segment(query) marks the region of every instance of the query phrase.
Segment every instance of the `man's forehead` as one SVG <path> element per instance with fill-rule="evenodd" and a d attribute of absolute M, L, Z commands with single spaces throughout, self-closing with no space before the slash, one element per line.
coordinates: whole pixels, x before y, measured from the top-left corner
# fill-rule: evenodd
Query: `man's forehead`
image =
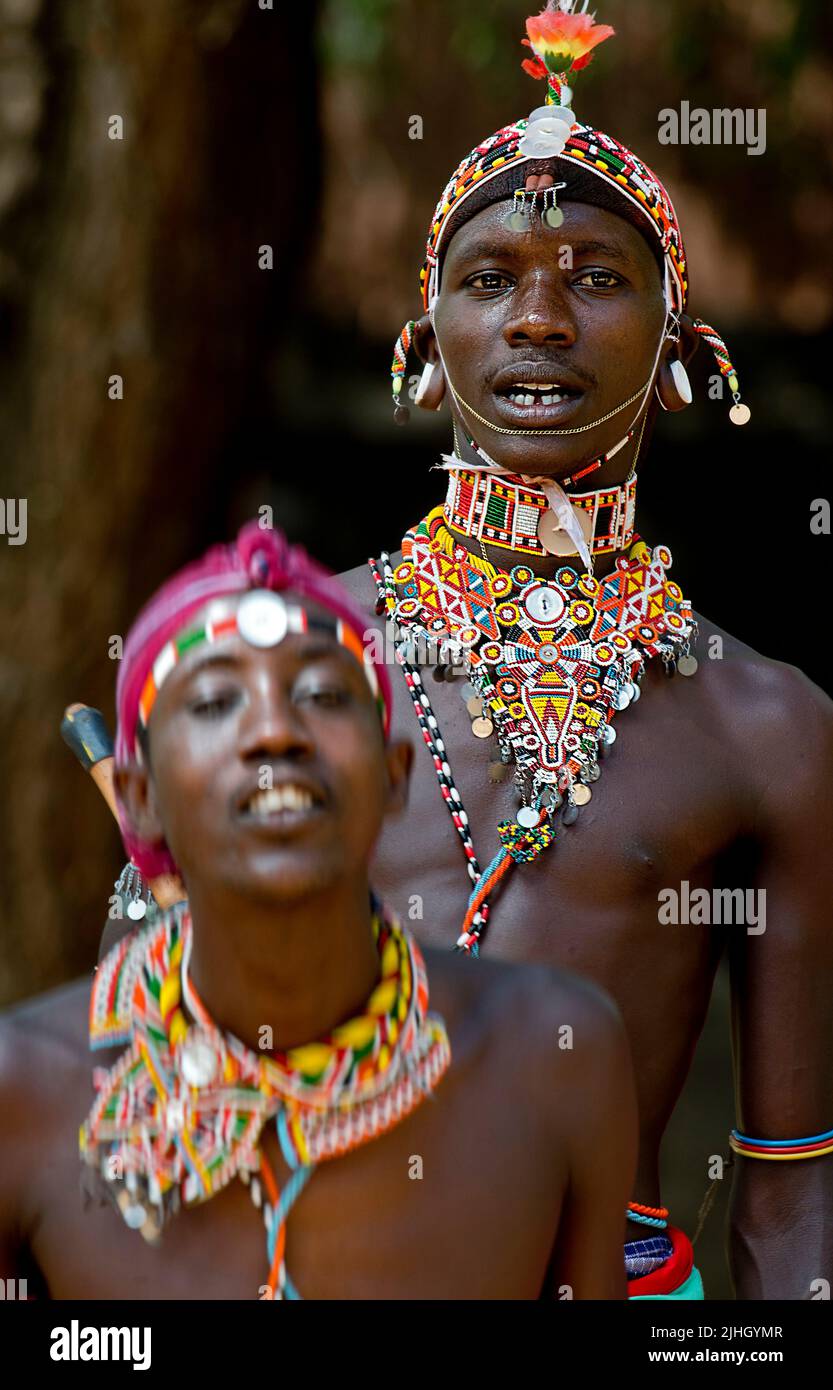
<path fill-rule="evenodd" d="M 563 199 L 558 202 L 566 217 L 557 232 L 541 227 L 535 244 L 543 249 L 557 249 L 581 240 L 586 251 L 611 254 L 645 265 L 657 263 L 643 237 L 629 222 L 615 213 L 582 201 Z M 527 237 L 507 227 L 507 219 L 514 207 L 514 200 L 510 198 L 489 205 L 475 214 L 453 233 L 446 248 L 446 260 L 453 257 L 456 261 L 492 248 L 504 250 L 524 250 L 529 243 Z"/>

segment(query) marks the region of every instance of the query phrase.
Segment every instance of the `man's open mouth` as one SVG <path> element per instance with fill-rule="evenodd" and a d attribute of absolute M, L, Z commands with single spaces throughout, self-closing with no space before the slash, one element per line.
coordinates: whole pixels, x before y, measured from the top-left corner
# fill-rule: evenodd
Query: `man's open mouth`
<path fill-rule="evenodd" d="M 528 407 L 537 406 L 548 406 L 579 397 L 581 393 L 566 387 L 557 382 L 538 384 L 540 383 L 522 382 L 497 393 L 515 405 Z"/>
<path fill-rule="evenodd" d="M 497 377 L 494 388 L 494 398 L 501 414 L 514 420 L 523 419 L 535 425 L 559 420 L 575 411 L 584 398 L 585 390 L 573 380 L 566 380 L 560 373 L 530 364 L 527 368 L 519 367 L 513 372 L 505 372 Z"/>
<path fill-rule="evenodd" d="M 324 805 L 324 798 L 308 786 L 301 783 L 287 781 L 271 788 L 254 790 L 239 807 L 240 818 L 250 827 L 285 828 L 302 824 L 319 813 Z"/>

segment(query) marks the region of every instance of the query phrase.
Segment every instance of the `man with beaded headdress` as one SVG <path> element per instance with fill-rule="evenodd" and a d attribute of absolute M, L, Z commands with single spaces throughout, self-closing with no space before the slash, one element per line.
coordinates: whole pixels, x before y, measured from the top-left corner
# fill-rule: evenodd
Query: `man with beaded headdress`
<path fill-rule="evenodd" d="M 370 892 L 367 864 L 382 819 L 403 809 L 413 746 L 390 734 L 390 683 L 384 664 L 365 643 L 364 619 L 334 579 L 278 533 L 251 521 L 232 545 L 216 547 L 168 581 L 145 607 L 126 638 L 117 687 L 116 807 L 136 882 L 128 890 L 137 926 L 111 947 L 92 978 L 17 1007 L 0 1025 L 0 1279 L 28 1278 L 31 1293 L 61 1298 L 246 1299 L 622 1299 L 626 1288 L 618 1247 L 620 1216 L 635 1165 L 637 1111 L 623 1022 L 598 988 L 560 971 L 491 964 L 476 973 L 446 950 L 421 952 L 410 931 Z M 102 770 L 101 720 L 75 708 L 73 747 Z M 85 1210 L 78 1184 L 79 1141 L 88 1196 L 107 1199 Z"/>
<path fill-rule="evenodd" d="M 686 363 L 701 343 L 712 349 L 730 397 L 730 425 L 743 427 L 751 417 L 725 344 L 715 328 L 688 315 L 688 268 L 680 223 L 660 178 L 620 141 L 575 117 L 570 84 L 613 30 L 566 0 L 527 21 L 525 70 L 548 86 L 545 104 L 481 142 L 455 169 L 432 218 L 421 280 L 424 318 L 407 326 L 396 345 L 392 372 L 395 415 L 404 422 L 403 382 L 412 344 L 425 364 L 415 402 L 432 411 L 448 401 L 454 428 L 446 501 L 406 533 L 398 556 L 386 554 L 345 576 L 354 594 L 389 620 L 403 679 L 396 684 L 395 728 L 417 719 L 429 755 L 416 764 L 408 835 L 386 834 L 378 858 L 378 880 L 401 909 L 419 891 L 418 935 L 468 954 L 568 963 L 609 987 L 623 1011 L 634 1052 L 642 1122 L 639 1172 L 627 1216 L 625 1256 L 631 1297 L 702 1297 L 689 1242 L 661 1204 L 658 1148 L 688 1071 L 723 950 L 732 965 L 737 1121 L 729 1255 L 739 1298 L 808 1298 L 833 1265 L 833 1075 L 828 1001 L 833 972 L 827 844 L 833 827 L 826 778 L 833 763 L 831 703 L 794 668 L 770 662 L 692 612 L 663 545 L 648 545 L 636 532 L 637 471 L 658 408 L 679 412 L 693 401 Z M 776 570 L 739 576 L 728 545 L 710 558 L 756 602 L 781 581 Z M 692 1153 L 691 1162 L 705 1178 L 707 1154 Z"/>

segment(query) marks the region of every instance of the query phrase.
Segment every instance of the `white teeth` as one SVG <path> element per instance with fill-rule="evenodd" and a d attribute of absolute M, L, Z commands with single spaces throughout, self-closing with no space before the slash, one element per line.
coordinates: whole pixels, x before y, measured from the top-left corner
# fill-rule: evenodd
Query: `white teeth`
<path fill-rule="evenodd" d="M 257 792 L 247 803 L 246 810 L 252 815 L 263 816 L 288 810 L 308 810 L 313 804 L 313 798 L 306 789 L 290 784 L 281 787 Z"/>
<path fill-rule="evenodd" d="M 540 399 L 535 395 L 518 392 L 510 394 L 509 398 L 512 403 L 521 406 L 531 406 L 536 404 L 549 405 L 559 403 L 568 398 L 557 392 L 541 395 Z"/>

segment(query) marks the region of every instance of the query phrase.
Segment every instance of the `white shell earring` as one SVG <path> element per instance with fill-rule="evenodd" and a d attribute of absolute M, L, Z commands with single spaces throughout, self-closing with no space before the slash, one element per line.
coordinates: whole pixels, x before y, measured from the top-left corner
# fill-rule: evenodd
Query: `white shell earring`
<path fill-rule="evenodd" d="M 437 363 L 429 362 L 425 364 L 414 399 L 416 405 L 420 405 L 432 381 Z"/>
<path fill-rule="evenodd" d="M 670 372 L 677 394 L 686 405 L 691 404 L 693 396 L 690 380 L 684 363 L 677 359 L 670 363 Z"/>

